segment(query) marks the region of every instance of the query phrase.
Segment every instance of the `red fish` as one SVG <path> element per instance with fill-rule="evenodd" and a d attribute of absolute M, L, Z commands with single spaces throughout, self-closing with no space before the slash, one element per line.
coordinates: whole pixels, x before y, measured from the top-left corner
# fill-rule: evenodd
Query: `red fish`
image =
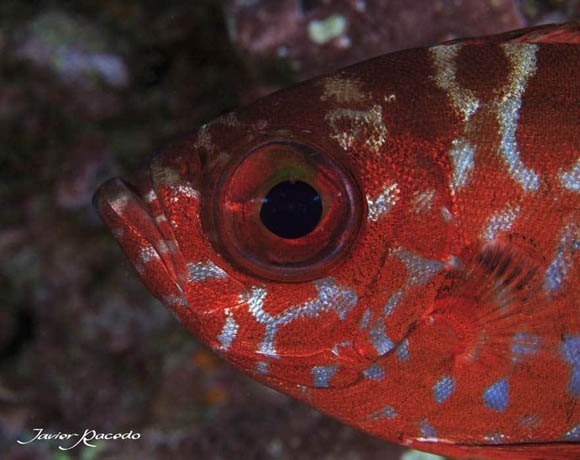
<path fill-rule="evenodd" d="M 153 157 L 134 185 L 113 178 L 96 193 L 97 209 L 150 291 L 177 315 L 192 333 L 233 365 L 257 379 L 359 429 L 397 443 L 440 454 L 472 458 L 580 458 L 580 134 L 580 24 L 572 23 L 459 41 L 386 55 L 279 92 L 203 126 L 185 141 Z"/>

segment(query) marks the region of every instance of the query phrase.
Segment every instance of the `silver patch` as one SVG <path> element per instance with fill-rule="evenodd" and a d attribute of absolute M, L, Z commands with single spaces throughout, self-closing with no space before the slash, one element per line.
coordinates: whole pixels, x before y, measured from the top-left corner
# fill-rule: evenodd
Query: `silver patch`
<path fill-rule="evenodd" d="M 441 210 L 442 216 L 445 222 L 447 222 L 447 223 L 453 220 L 453 215 L 450 210 L 446 207 L 442 207 Z"/>
<path fill-rule="evenodd" d="M 563 439 L 567 441 L 580 441 L 580 424 L 578 424 L 572 428 L 564 434 Z"/>
<path fill-rule="evenodd" d="M 286 325 L 299 318 L 317 318 L 321 313 L 334 310 L 340 320 L 344 320 L 346 316 L 359 301 L 356 292 L 349 288 L 336 285 L 332 277 L 314 281 L 318 296 L 299 305 L 291 306 L 283 312 L 275 316 L 271 315 L 264 310 L 263 306 L 266 293 L 266 289 L 254 288 L 250 294 L 242 295 L 241 300 L 248 303 L 250 312 L 257 322 L 265 326 L 264 338 L 258 347 L 257 353 L 273 357 L 278 357 L 275 345 L 275 340 L 279 326 Z"/>
<path fill-rule="evenodd" d="M 560 171 L 559 176 L 562 186 L 565 189 L 574 192 L 580 192 L 580 157 L 570 171 Z"/>
<path fill-rule="evenodd" d="M 421 285 L 425 284 L 435 275 L 445 268 L 445 263 L 439 261 L 427 259 L 415 254 L 401 248 L 395 248 L 392 253 L 392 255 L 402 261 L 406 266 L 409 273 L 409 277 L 407 281 L 407 286 L 416 285 Z"/>
<path fill-rule="evenodd" d="M 408 349 L 409 341 L 406 337 L 397 347 L 396 354 L 398 360 L 402 362 L 410 360 L 409 359 L 409 353 Z"/>
<path fill-rule="evenodd" d="M 210 279 L 223 279 L 228 277 L 227 273 L 222 269 L 216 265 L 211 261 L 205 261 L 207 262 L 188 263 L 187 266 L 188 274 L 187 281 L 192 282 L 197 282 L 204 281 Z"/>
<path fill-rule="evenodd" d="M 333 347 L 331 351 L 333 355 L 338 356 L 340 355 L 340 350 L 341 348 L 352 347 L 352 342 L 350 341 L 343 341 L 345 342 L 337 343 L 333 346 Z"/>
<path fill-rule="evenodd" d="M 157 196 L 154 190 L 150 190 L 144 195 L 144 199 L 147 203 L 151 203 L 154 202 L 157 198 Z"/>
<path fill-rule="evenodd" d="M 472 90 L 460 86 L 457 80 L 456 59 L 462 45 L 446 45 L 430 48 L 435 69 L 435 81 L 438 87 L 445 91 L 455 111 L 461 114 L 464 122 L 463 135 L 453 140 L 449 152 L 453 165 L 453 174 L 450 185 L 452 194 L 456 194 L 458 190 L 466 186 L 468 182 L 475 165 L 474 158 L 476 150 L 466 139 L 466 135 L 470 128 L 470 120 L 480 106 L 480 102 Z"/>
<path fill-rule="evenodd" d="M 560 348 L 560 353 L 564 361 L 565 361 L 571 366 L 571 373 L 568 385 L 568 390 L 575 398 L 580 399 L 580 335 L 568 336 L 564 337 L 563 342 Z"/>
<path fill-rule="evenodd" d="M 385 331 L 385 325 L 384 320 L 380 318 L 376 320 L 375 324 L 369 328 L 369 332 L 370 340 L 378 355 L 380 356 L 384 355 L 389 352 L 394 348 L 394 345 L 387 335 Z"/>
<path fill-rule="evenodd" d="M 452 193 L 455 194 L 460 189 L 466 186 L 473 170 L 475 165 L 474 160 L 475 148 L 463 139 L 454 139 L 449 154 L 451 157 L 453 165 L 453 174 L 450 185 Z"/>
<path fill-rule="evenodd" d="M 452 376 L 444 375 L 433 385 L 433 395 L 435 400 L 437 404 L 441 404 L 451 396 L 455 389 L 455 380 Z"/>
<path fill-rule="evenodd" d="M 392 419 L 396 417 L 397 415 L 396 410 L 391 406 L 385 406 L 379 410 L 375 411 L 372 413 L 370 415 L 371 420 L 388 419 Z"/>
<path fill-rule="evenodd" d="M 371 312 L 370 309 L 367 308 L 364 312 L 359 325 L 359 329 L 364 329 L 368 327 L 371 316 Z"/>
<path fill-rule="evenodd" d="M 413 207 L 416 214 L 420 214 L 431 210 L 436 191 L 432 189 L 430 189 L 420 193 L 416 193 L 415 197 L 413 201 Z"/>
<path fill-rule="evenodd" d="M 484 436 L 484 440 L 493 444 L 505 444 L 508 438 L 503 434 L 501 433 L 492 433 Z"/>
<path fill-rule="evenodd" d="M 132 200 L 129 194 L 125 191 L 123 191 L 115 196 L 115 197 L 108 201 L 109 206 L 119 215 L 121 215 L 124 213 L 125 209 L 131 200 Z"/>
<path fill-rule="evenodd" d="M 144 264 L 146 264 L 154 260 L 158 260 L 161 258 L 160 257 L 156 250 L 153 246 L 147 246 L 145 247 L 141 247 L 139 251 L 139 257 L 140 261 Z"/>
<path fill-rule="evenodd" d="M 397 184 L 396 183 L 389 185 L 385 185 L 382 191 L 373 199 L 369 194 L 366 194 L 366 198 L 368 207 L 368 221 L 377 222 L 382 216 L 386 214 L 394 207 L 398 200 L 400 191 Z"/>
<path fill-rule="evenodd" d="M 485 389 L 483 393 L 483 398 L 485 406 L 490 409 L 500 412 L 504 412 L 509 404 L 509 381 L 506 379 L 500 379 Z"/>
<path fill-rule="evenodd" d="M 334 365 L 329 366 L 315 366 L 311 368 L 311 373 L 313 380 L 313 386 L 316 388 L 325 388 L 329 387 L 329 381 L 332 376 L 338 371 L 338 366 Z"/>
<path fill-rule="evenodd" d="M 375 105 L 367 111 L 359 111 L 343 108 L 337 109 L 330 112 L 325 117 L 334 132 L 330 137 L 336 140 L 341 147 L 346 151 L 353 147 L 359 142 L 375 154 L 379 153 L 382 146 L 386 142 L 387 130 L 382 119 L 382 109 L 380 105 Z M 349 129 L 343 130 L 339 127 L 344 124 L 347 124 Z"/>
<path fill-rule="evenodd" d="M 495 240 L 499 232 L 505 232 L 511 230 L 512 227 L 520 212 L 520 206 L 513 206 L 508 204 L 504 209 L 494 214 L 489 218 L 486 226 L 481 235 L 482 239 L 488 242 Z"/>
<path fill-rule="evenodd" d="M 174 308 L 177 307 L 189 307 L 189 305 L 186 299 L 183 294 L 178 296 L 176 295 L 170 295 L 162 296 L 162 300 L 164 304 Z"/>
<path fill-rule="evenodd" d="M 384 307 L 383 312 L 385 316 L 388 316 L 392 314 L 394 310 L 400 303 L 402 299 L 403 295 L 403 291 L 399 290 L 388 299 Z"/>
<path fill-rule="evenodd" d="M 480 103 L 472 90 L 460 86 L 457 81 L 456 74 L 457 70 L 456 65 L 456 58 L 462 46 L 458 44 L 456 45 L 447 45 L 432 47 L 429 51 L 431 52 L 435 69 L 435 74 L 434 79 L 437 86 L 446 92 L 455 110 L 462 114 L 464 123 L 468 123 L 469 120 L 479 107 Z"/>
<path fill-rule="evenodd" d="M 559 290 L 570 271 L 573 260 L 573 256 L 580 247 L 580 227 L 573 223 L 568 225 L 562 230 L 559 244 L 556 253 L 547 270 L 544 277 L 543 289 L 548 292 L 555 292 Z"/>
<path fill-rule="evenodd" d="M 374 363 L 368 368 L 363 371 L 363 375 L 366 379 L 379 381 L 383 379 L 385 375 L 385 373 L 384 369 L 380 366 L 378 364 Z"/>
<path fill-rule="evenodd" d="M 234 319 L 232 314 L 226 309 L 226 320 L 221 332 L 217 338 L 220 345 L 219 349 L 224 351 L 229 349 L 233 341 L 236 337 L 239 329 L 239 326 Z"/>
<path fill-rule="evenodd" d="M 265 375 L 269 374 L 269 366 L 268 362 L 263 361 L 259 361 L 256 365 L 256 372 L 258 372 L 260 374 Z"/>
<path fill-rule="evenodd" d="M 159 224 L 163 222 L 166 222 L 167 220 L 166 216 L 163 214 L 160 215 L 155 217 L 155 221 L 158 225 Z"/>
<path fill-rule="evenodd" d="M 507 84 L 501 91 L 502 96 L 498 103 L 498 114 L 499 132 L 501 139 L 500 149 L 511 177 L 522 186 L 523 190 L 527 192 L 537 190 L 539 186 L 539 175 L 530 168 L 526 168 L 521 159 L 521 155 L 516 138 L 516 132 L 518 125 L 519 113 L 522 103 L 522 99 L 528 80 L 535 75 L 537 68 L 536 54 L 538 49 L 538 45 L 532 44 L 508 44 L 500 45 L 511 64 L 511 69 Z"/>
<path fill-rule="evenodd" d="M 422 437 L 427 438 L 433 438 L 437 437 L 437 433 L 435 429 L 431 426 L 427 419 L 423 419 L 420 423 L 420 430 Z"/>
<path fill-rule="evenodd" d="M 165 254 L 169 252 L 170 252 L 169 246 L 165 240 L 159 240 L 157 244 L 157 249 L 161 254 Z"/>
<path fill-rule="evenodd" d="M 176 186 L 172 187 L 173 195 L 171 199 L 172 203 L 177 203 L 180 198 L 184 197 L 192 199 L 198 200 L 200 195 L 198 191 L 189 185 L 180 184 Z"/>

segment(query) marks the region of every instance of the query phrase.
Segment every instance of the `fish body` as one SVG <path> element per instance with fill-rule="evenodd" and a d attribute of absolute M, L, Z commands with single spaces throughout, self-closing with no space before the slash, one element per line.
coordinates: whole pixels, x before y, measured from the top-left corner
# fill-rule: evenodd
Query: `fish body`
<path fill-rule="evenodd" d="M 148 288 L 203 342 L 236 367 L 262 382 L 359 429 L 397 443 L 445 455 L 469 458 L 580 458 L 580 135 L 580 25 L 572 23 L 459 41 L 382 56 L 273 94 L 201 127 L 187 139 L 154 156 L 133 186 L 114 178 L 97 191 L 95 205 Z M 304 224 L 314 214 L 314 225 Z"/>

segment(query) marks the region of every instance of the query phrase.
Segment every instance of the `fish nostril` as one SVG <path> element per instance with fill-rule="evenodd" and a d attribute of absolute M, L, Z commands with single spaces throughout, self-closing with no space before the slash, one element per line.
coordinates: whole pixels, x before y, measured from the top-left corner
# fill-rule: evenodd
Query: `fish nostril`
<path fill-rule="evenodd" d="M 273 233 L 281 238 L 292 239 L 300 238 L 310 233 L 318 224 L 322 215 L 322 204 L 320 195 L 312 186 L 302 181 L 285 181 L 278 184 L 271 189 L 263 200 L 260 212 L 260 218 L 263 224 Z"/>

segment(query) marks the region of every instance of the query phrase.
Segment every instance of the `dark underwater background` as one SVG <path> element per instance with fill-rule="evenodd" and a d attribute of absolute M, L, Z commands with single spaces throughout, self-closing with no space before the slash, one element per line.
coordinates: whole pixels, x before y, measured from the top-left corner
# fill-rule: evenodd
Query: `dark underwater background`
<path fill-rule="evenodd" d="M 298 81 L 386 52 L 462 37 L 494 33 L 532 25 L 580 18 L 580 0 L 335 0 L 100 0 L 0 0 L 0 459 L 208 459 L 325 459 L 348 460 L 418 458 L 402 449 L 353 430 L 252 381 L 208 352 L 145 290 L 91 206 L 92 193 L 102 181 L 114 175 L 130 177 L 142 161 L 165 144 L 222 113 Z M 37 441 L 23 446 L 16 441 L 32 439 L 34 427 L 49 433 L 81 433 L 86 429 L 101 432 L 140 432 L 139 440 L 97 441 L 96 446 L 59 450 L 72 442 Z"/>

